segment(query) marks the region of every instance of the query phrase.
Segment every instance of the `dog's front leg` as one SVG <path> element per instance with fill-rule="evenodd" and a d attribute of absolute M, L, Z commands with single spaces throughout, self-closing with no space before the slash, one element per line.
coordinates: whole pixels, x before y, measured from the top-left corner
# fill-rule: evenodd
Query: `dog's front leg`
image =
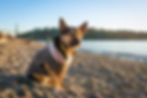
<path fill-rule="evenodd" d="M 64 79 L 66 73 L 68 69 L 68 66 L 66 65 L 65 64 L 61 72 L 57 77 L 56 84 L 55 85 L 55 89 L 58 91 L 64 91 L 64 88 L 62 87 L 62 83 Z"/>

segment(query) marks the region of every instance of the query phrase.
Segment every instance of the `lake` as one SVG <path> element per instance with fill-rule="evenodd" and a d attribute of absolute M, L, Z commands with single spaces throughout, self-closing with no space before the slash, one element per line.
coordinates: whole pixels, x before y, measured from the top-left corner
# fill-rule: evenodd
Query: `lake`
<path fill-rule="evenodd" d="M 85 40 L 85 42 L 84 40 L 80 49 L 83 50 L 84 50 L 96 53 L 103 53 L 107 52 L 108 54 L 108 52 L 115 53 L 123 53 L 134 54 L 138 55 L 147 56 L 147 40 Z"/>
<path fill-rule="evenodd" d="M 142 62 L 146 62 L 147 60 L 147 40 L 84 40 L 81 46 L 80 50 L 84 51 L 88 51 L 89 52 L 101 54 L 106 56 L 110 56 L 115 58 L 119 58 L 127 60 L 136 60 Z"/>

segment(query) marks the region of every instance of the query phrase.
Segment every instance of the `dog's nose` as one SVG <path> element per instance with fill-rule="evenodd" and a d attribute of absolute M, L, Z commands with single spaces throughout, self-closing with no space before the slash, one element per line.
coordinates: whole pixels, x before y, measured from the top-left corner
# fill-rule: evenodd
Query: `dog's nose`
<path fill-rule="evenodd" d="M 75 39 L 71 41 L 71 46 L 75 46 L 79 44 L 79 40 L 77 39 Z"/>

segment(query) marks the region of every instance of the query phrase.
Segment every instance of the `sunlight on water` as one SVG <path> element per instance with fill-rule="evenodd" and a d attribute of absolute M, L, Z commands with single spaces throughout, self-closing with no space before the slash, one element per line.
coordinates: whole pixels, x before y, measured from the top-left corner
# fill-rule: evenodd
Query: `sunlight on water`
<path fill-rule="evenodd" d="M 87 40 L 85 41 L 84 41 L 80 49 L 83 50 L 84 50 L 96 53 L 120 53 L 131 54 L 138 55 L 147 56 L 147 40 Z"/>

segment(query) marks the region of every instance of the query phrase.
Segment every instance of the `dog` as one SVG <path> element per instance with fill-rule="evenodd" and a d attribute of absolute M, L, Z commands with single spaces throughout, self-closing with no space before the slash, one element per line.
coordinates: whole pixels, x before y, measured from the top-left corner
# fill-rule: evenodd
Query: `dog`
<path fill-rule="evenodd" d="M 28 79 L 34 80 L 48 87 L 50 87 L 58 91 L 63 91 L 62 84 L 64 77 L 68 70 L 72 62 L 76 52 L 79 47 L 87 29 L 87 22 L 83 23 L 80 27 L 77 28 L 73 27 L 69 27 L 63 19 L 60 19 L 59 22 L 60 34 L 53 39 L 48 46 L 38 52 L 31 63 L 26 75 Z"/>

